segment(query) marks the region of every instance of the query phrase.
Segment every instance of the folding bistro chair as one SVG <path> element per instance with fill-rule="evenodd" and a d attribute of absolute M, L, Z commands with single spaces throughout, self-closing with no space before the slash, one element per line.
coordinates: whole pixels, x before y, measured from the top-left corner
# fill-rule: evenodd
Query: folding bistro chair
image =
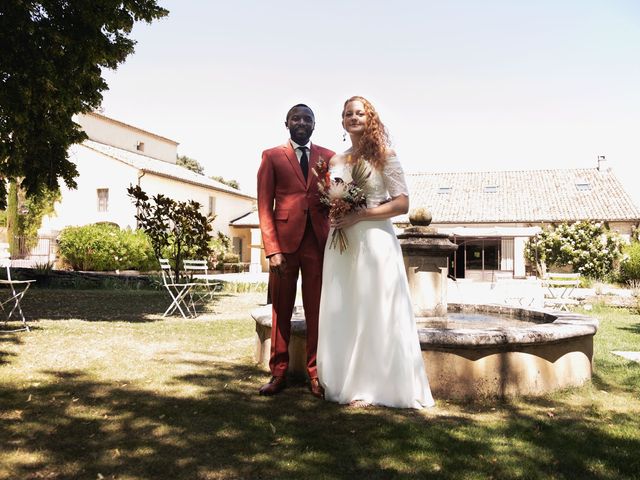
<path fill-rule="evenodd" d="M 172 302 L 162 316 L 163 318 L 178 310 L 184 319 L 197 316 L 195 306 L 191 292 L 192 288 L 198 285 L 196 282 L 180 282 L 175 279 L 168 259 L 160 259 L 161 271 L 164 285 L 170 295 Z"/>
<path fill-rule="evenodd" d="M 18 312 L 16 316 L 22 323 L 22 327 L 10 330 L 2 330 L 6 332 L 28 331 L 30 330 L 23 313 L 20 303 L 29 288 L 36 280 L 13 280 L 11 277 L 11 262 L 7 244 L 0 244 L 0 267 L 6 268 L 6 279 L 0 279 L 0 286 L 6 286 L 9 290 L 9 294 L 8 298 L 3 297 L 0 301 L 0 308 L 5 316 L 5 324 L 9 322 L 14 313 Z"/>
<path fill-rule="evenodd" d="M 183 260 L 183 269 L 191 281 L 198 284 L 193 288 L 192 293 L 196 303 L 200 305 L 205 305 L 214 300 L 217 293 L 222 290 L 222 284 L 214 279 L 208 273 L 207 260 Z M 214 313 L 217 313 L 214 307 L 212 303 L 212 309 Z"/>
<path fill-rule="evenodd" d="M 580 273 L 554 273 L 548 272 L 543 279 L 543 284 L 546 288 L 547 292 L 545 296 L 544 304 L 549 307 L 556 308 L 561 311 L 569 311 L 569 305 L 574 306 L 578 305 L 579 301 L 574 294 L 574 290 L 579 287 L 580 281 Z"/>

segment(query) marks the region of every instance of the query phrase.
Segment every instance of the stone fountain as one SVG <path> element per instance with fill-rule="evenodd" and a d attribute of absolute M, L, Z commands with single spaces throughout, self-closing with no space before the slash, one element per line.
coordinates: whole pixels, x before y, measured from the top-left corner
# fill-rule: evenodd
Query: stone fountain
<path fill-rule="evenodd" d="M 593 338 L 599 324 L 596 319 L 570 312 L 557 312 L 538 309 L 514 307 L 504 304 L 447 304 L 448 257 L 458 246 L 430 226 L 431 215 L 424 209 L 413 210 L 410 216 L 412 225 L 398 236 L 402 248 L 425 366 L 433 394 L 436 399 L 468 399 L 540 395 L 557 389 L 580 385 L 591 378 L 593 361 Z M 305 332 L 304 313 L 299 306 L 293 314 L 290 347 L 290 373 L 305 375 Z M 252 316 L 256 322 L 256 361 L 268 368 L 271 325 L 271 305 L 252 311 Z"/>

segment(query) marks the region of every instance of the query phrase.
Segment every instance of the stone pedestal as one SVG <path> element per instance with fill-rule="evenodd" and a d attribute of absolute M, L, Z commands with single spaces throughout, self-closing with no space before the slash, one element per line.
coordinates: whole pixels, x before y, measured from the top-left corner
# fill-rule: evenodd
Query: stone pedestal
<path fill-rule="evenodd" d="M 439 234 L 435 229 L 425 226 L 414 226 L 406 229 L 398 236 L 401 246 L 415 315 L 421 317 L 437 317 L 446 316 L 447 310 L 447 287 L 448 261 L 450 253 L 457 249 L 457 245 L 450 241 L 447 234 Z"/>
<path fill-rule="evenodd" d="M 301 377 L 306 375 L 306 324 L 302 307 L 296 307 L 292 319 L 291 335 L 289 345 L 289 365 L 288 374 Z M 272 315 L 272 305 L 267 305 L 251 311 L 251 315 L 256 323 L 256 345 L 254 358 L 256 363 L 268 370 L 269 366 L 271 343 Z"/>
<path fill-rule="evenodd" d="M 447 312 L 447 265 L 441 266 L 442 262 L 437 259 L 424 258 L 414 259 L 405 256 L 405 266 L 415 315 L 421 317 L 439 317 L 446 316 Z"/>

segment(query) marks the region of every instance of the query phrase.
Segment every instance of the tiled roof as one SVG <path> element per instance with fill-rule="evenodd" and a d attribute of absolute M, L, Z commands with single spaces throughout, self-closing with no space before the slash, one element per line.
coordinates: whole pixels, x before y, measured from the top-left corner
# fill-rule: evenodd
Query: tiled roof
<path fill-rule="evenodd" d="M 247 198 L 255 199 L 255 196 L 244 193 L 220 182 L 199 174 L 181 166 L 104 144 L 86 139 L 81 145 L 85 147 L 120 161 L 140 170 L 158 175 L 167 177 L 193 184 Z"/>
<path fill-rule="evenodd" d="M 89 112 L 85 115 L 93 116 L 117 125 L 123 126 L 128 129 L 137 131 L 142 133 L 173 144 L 178 145 L 179 143 L 175 141 L 151 132 L 142 129 L 138 127 L 133 126 L 106 116 L 100 113 L 93 111 L 95 112 Z"/>
<path fill-rule="evenodd" d="M 587 219 L 611 221 L 640 221 L 640 210 L 633 202 L 611 170 L 593 168 L 579 169 L 447 173 L 407 173 L 406 177 L 411 197 L 411 208 L 425 206 L 431 211 L 434 224 L 446 223 L 557 222 L 568 222 Z M 406 219 L 396 218 L 395 222 Z"/>
<path fill-rule="evenodd" d="M 229 224 L 235 227 L 251 227 L 255 228 L 259 227 L 259 219 L 257 210 L 252 210 L 254 211 L 248 212 L 241 216 L 232 220 L 231 220 Z"/>

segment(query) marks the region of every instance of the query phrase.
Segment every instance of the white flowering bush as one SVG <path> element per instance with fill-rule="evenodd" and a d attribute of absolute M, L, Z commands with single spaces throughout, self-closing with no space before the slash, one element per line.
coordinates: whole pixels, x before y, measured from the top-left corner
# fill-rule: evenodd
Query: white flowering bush
<path fill-rule="evenodd" d="M 590 278 L 603 280 L 612 278 L 615 274 L 617 262 L 621 256 L 622 241 L 617 233 L 611 231 L 601 222 L 582 221 L 571 224 L 563 223 L 554 229 L 550 227 L 546 228 L 542 233 L 530 239 L 525 248 L 525 256 L 532 264 L 536 264 L 540 272 L 553 268 L 570 266 L 574 272 L 579 273 Z"/>

